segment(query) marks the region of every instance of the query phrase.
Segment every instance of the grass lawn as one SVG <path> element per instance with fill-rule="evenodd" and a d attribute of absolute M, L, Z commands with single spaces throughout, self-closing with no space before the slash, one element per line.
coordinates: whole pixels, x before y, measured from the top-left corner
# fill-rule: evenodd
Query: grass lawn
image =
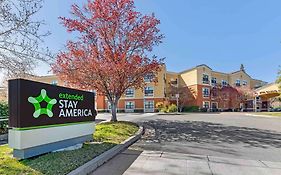
<path fill-rule="evenodd" d="M 260 113 L 256 113 L 254 114 L 261 115 L 267 115 L 274 116 L 281 117 L 281 112 L 258 112 Z"/>
<path fill-rule="evenodd" d="M 94 136 L 95 143 L 85 143 L 81 149 L 70 151 L 66 151 L 53 153 L 49 153 L 38 157 L 19 161 L 13 158 L 12 157 L 12 149 L 6 145 L 0 146 L 0 174 L 11 175 L 38 175 L 42 174 L 53 175 L 59 175 L 66 174 L 82 165 L 87 162 L 91 160 L 95 157 L 106 151 L 130 137 L 135 134 L 138 129 L 137 125 L 127 122 L 118 122 L 116 123 L 109 123 L 97 124 Z"/>

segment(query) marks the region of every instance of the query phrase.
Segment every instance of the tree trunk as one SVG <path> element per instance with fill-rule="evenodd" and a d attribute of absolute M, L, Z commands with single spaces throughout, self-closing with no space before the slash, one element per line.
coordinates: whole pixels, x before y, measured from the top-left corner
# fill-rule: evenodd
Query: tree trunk
<path fill-rule="evenodd" d="M 112 113 L 111 120 L 113 122 L 117 122 L 117 110 L 118 100 L 114 101 L 116 102 L 111 102 L 111 115 Z"/>

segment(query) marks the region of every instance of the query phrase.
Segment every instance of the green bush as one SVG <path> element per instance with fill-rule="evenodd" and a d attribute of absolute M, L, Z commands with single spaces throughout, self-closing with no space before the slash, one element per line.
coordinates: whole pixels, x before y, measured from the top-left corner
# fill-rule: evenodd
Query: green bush
<path fill-rule="evenodd" d="M 208 112 L 208 109 L 206 108 L 202 108 L 201 107 L 200 112 Z"/>
<path fill-rule="evenodd" d="M 0 102 L 0 119 L 2 119 L 8 117 L 8 112 L 9 114 L 8 108 L 8 104 L 5 102 Z M 0 121 L 0 134 L 2 134 L 7 133 L 8 129 L 8 121 Z"/>
<path fill-rule="evenodd" d="M 177 110 L 178 110 L 176 105 L 174 104 L 170 104 L 172 105 L 169 105 L 168 109 L 169 110 L 167 111 L 172 113 L 173 112 L 177 112 Z"/>
<path fill-rule="evenodd" d="M 9 112 L 8 109 L 8 104 L 5 102 L 0 102 L 0 117 L 7 117 Z"/>
<path fill-rule="evenodd" d="M 3 134 L 7 133 L 8 131 L 8 121 L 0 121 L 0 135 Z"/>
<path fill-rule="evenodd" d="M 199 112 L 199 106 L 187 106 L 183 108 L 183 112 Z"/>
<path fill-rule="evenodd" d="M 159 111 L 166 113 L 170 113 L 177 112 L 177 106 L 174 104 L 170 104 L 172 105 L 165 106 Z"/>

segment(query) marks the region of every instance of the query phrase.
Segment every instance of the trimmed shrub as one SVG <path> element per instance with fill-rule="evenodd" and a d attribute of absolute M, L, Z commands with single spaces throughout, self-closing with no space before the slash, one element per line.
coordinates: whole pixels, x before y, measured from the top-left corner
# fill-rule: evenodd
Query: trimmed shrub
<path fill-rule="evenodd" d="M 9 115 L 8 104 L 5 102 L 0 102 L 0 117 L 7 117 Z"/>
<path fill-rule="evenodd" d="M 0 102 L 0 118 L 2 119 L 8 117 L 9 114 L 8 105 L 6 102 Z M 8 121 L 1 121 L 0 124 L 0 134 L 4 134 L 8 132 Z"/>
<path fill-rule="evenodd" d="M 187 106 L 183 108 L 183 112 L 199 112 L 199 106 Z"/>
<path fill-rule="evenodd" d="M 202 108 L 201 107 L 200 112 L 208 112 L 208 108 Z"/>
<path fill-rule="evenodd" d="M 176 105 L 174 104 L 170 104 L 172 105 L 168 106 L 168 113 L 178 112 L 177 111 L 178 109 Z"/>
<path fill-rule="evenodd" d="M 144 110 L 142 109 L 136 109 L 135 108 L 134 113 L 144 113 Z"/>

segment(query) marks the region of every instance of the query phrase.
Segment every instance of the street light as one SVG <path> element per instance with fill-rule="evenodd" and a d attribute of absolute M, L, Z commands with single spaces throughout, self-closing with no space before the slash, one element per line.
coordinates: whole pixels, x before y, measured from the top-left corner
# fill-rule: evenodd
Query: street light
<path fill-rule="evenodd" d="M 177 102 L 177 113 L 179 113 L 179 94 L 175 94 Z"/>

